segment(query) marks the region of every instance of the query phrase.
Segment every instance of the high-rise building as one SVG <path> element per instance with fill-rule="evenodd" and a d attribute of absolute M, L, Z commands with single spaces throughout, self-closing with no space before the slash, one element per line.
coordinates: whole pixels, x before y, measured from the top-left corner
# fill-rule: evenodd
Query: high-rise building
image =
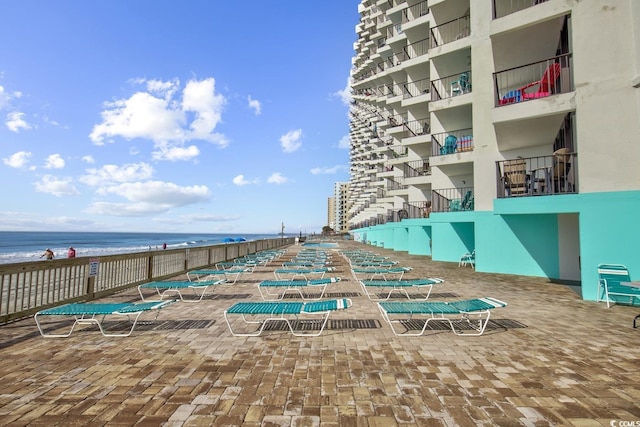
<path fill-rule="evenodd" d="M 327 224 L 331 229 L 335 231 L 336 221 L 336 201 L 335 197 L 329 197 L 327 201 Z"/>
<path fill-rule="evenodd" d="M 349 182 L 336 182 L 334 185 L 334 196 L 335 202 L 334 209 L 335 227 L 332 227 L 336 233 L 348 233 L 349 229 L 348 222 L 348 216 Z"/>
<path fill-rule="evenodd" d="M 475 250 L 477 271 L 536 276 L 580 285 L 584 299 L 597 299 L 599 292 L 597 269 L 598 263 L 622 263 L 640 276 L 640 259 L 633 249 L 640 238 L 640 166 L 640 1 L 508 0 L 362 0 L 350 82 L 353 98 L 350 110 L 350 187 L 349 228 L 355 239 L 391 249 L 429 256 L 435 260 L 457 262 L 462 254 Z"/>

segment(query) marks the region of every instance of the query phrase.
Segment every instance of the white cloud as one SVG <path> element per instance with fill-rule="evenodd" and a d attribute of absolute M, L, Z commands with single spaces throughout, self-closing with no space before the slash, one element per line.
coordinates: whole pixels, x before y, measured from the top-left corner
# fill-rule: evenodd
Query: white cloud
<path fill-rule="evenodd" d="M 167 160 L 171 161 L 184 160 L 189 160 L 198 156 L 200 152 L 197 146 L 191 145 L 187 147 L 181 146 L 174 146 L 166 144 L 157 144 L 157 150 L 152 153 L 153 159 L 156 160 Z"/>
<path fill-rule="evenodd" d="M 351 90 L 351 83 L 352 79 L 350 76 L 347 80 L 347 82 L 346 86 L 342 89 L 334 93 L 333 95 L 338 97 L 340 98 L 342 103 L 346 105 L 349 105 L 353 98 L 352 99 Z"/>
<path fill-rule="evenodd" d="M 313 175 L 328 174 L 335 174 L 343 170 L 347 170 L 347 167 L 343 165 L 335 165 L 337 166 L 329 167 L 318 167 L 314 168 L 310 171 Z"/>
<path fill-rule="evenodd" d="M 9 107 L 10 104 L 12 99 L 17 98 L 21 98 L 23 93 L 19 92 L 7 92 L 3 86 L 0 86 L 0 110 L 2 110 Z"/>
<path fill-rule="evenodd" d="M 338 148 L 341 149 L 349 149 L 350 147 L 350 139 L 348 135 L 344 135 L 340 140 L 338 144 Z"/>
<path fill-rule="evenodd" d="M 215 81 L 212 77 L 202 80 L 190 80 L 183 88 L 181 101 L 178 94 L 179 80 L 167 81 L 136 79 L 135 83 L 146 83 L 146 91 L 136 92 L 128 98 L 105 103 L 105 110 L 101 113 L 102 122 L 94 126 L 89 136 L 94 144 L 102 145 L 106 142 L 111 142 L 118 137 L 128 139 L 141 138 L 153 141 L 156 150 L 154 157 L 161 160 L 189 160 L 200 153 L 196 146 L 184 147 L 185 142 L 197 140 L 210 142 L 222 148 L 229 144 L 225 136 L 214 131 L 221 120 L 221 116 L 226 100 L 223 95 L 215 93 Z"/>
<path fill-rule="evenodd" d="M 87 212 L 96 214 L 118 216 L 145 216 L 165 212 L 173 208 L 194 204 L 208 200 L 211 195 L 208 187 L 198 185 L 182 187 L 173 183 L 158 181 L 145 181 L 147 182 L 124 183 L 104 188 L 102 194 L 111 194 L 122 197 L 129 203 L 101 202 L 94 202 L 88 207 Z"/>
<path fill-rule="evenodd" d="M 62 178 L 57 178 L 51 175 L 44 175 L 40 181 L 35 183 L 35 187 L 38 192 L 48 193 L 58 197 L 80 194 L 73 184 L 72 179 L 68 177 Z"/>
<path fill-rule="evenodd" d="M 287 182 L 289 178 L 283 177 L 281 173 L 277 172 L 275 172 L 268 178 L 267 182 L 269 183 L 278 184 L 282 184 Z"/>
<path fill-rule="evenodd" d="M 293 130 L 288 132 L 280 138 L 281 146 L 284 152 L 294 152 L 300 148 L 302 144 L 301 145 L 300 139 L 302 135 L 302 129 Z"/>
<path fill-rule="evenodd" d="M 21 112 L 14 111 L 7 114 L 7 118 L 5 123 L 8 129 L 14 132 L 18 133 L 22 129 L 27 130 L 32 128 L 24 119 L 25 114 Z"/>
<path fill-rule="evenodd" d="M 17 168 L 22 168 L 28 163 L 32 153 L 24 151 L 20 151 L 13 154 L 7 158 L 3 158 L 4 164 L 10 167 Z"/>
<path fill-rule="evenodd" d="M 60 169 L 64 168 L 65 164 L 65 160 L 58 154 L 53 154 L 49 156 L 48 156 L 45 162 L 44 168 L 47 169 Z"/>
<path fill-rule="evenodd" d="M 241 174 L 233 178 L 232 182 L 236 185 L 238 186 L 242 186 L 252 184 L 258 184 L 260 180 L 256 179 L 250 181 L 245 179 L 244 175 Z"/>
<path fill-rule="evenodd" d="M 82 157 L 82 161 L 83 161 L 89 164 L 93 164 L 95 163 L 95 159 L 90 155 L 86 155 Z"/>
<path fill-rule="evenodd" d="M 86 174 L 80 177 L 78 181 L 91 186 L 104 186 L 112 184 L 147 180 L 153 176 L 153 168 L 149 164 L 143 163 L 127 164 L 121 166 L 113 165 L 105 165 L 98 169 L 92 168 L 86 170 Z"/>
<path fill-rule="evenodd" d="M 250 97 L 252 96 L 248 96 L 248 104 L 249 108 L 253 109 L 256 116 L 261 114 L 261 104 L 258 100 L 254 100 Z"/>

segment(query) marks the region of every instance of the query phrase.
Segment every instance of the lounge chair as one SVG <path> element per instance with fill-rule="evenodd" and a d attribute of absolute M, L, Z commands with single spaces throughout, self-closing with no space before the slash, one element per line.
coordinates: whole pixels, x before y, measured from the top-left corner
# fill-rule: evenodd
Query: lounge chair
<path fill-rule="evenodd" d="M 527 167 L 525 159 L 518 158 L 510 160 L 504 160 L 504 180 L 505 190 L 508 196 L 519 195 L 529 193 L 529 183 L 530 177 L 527 171 Z"/>
<path fill-rule="evenodd" d="M 332 267 L 318 267 L 316 268 L 278 269 L 274 270 L 274 274 L 277 280 L 284 280 L 288 279 L 293 280 L 297 277 L 301 277 L 305 280 L 311 280 L 313 277 L 321 279 L 323 278 L 327 272 L 333 272 L 335 269 Z"/>
<path fill-rule="evenodd" d="M 221 269 L 206 269 L 194 270 L 187 273 L 187 277 L 189 281 L 205 281 L 216 280 L 217 277 L 223 276 L 227 284 L 234 285 L 243 274 L 249 274 L 253 272 L 252 267 L 243 267 L 239 265 L 235 268 Z"/>
<path fill-rule="evenodd" d="M 351 299 L 335 299 L 313 302 L 239 302 L 224 311 L 224 317 L 232 336 L 259 336 L 269 322 L 284 321 L 293 335 L 298 336 L 319 336 L 325 328 L 330 312 L 351 307 L 352 303 Z M 230 318 L 234 315 L 240 315 L 246 325 L 260 325 L 255 332 L 237 332 L 232 328 Z M 248 317 L 253 317 L 258 320 L 248 320 Z M 310 320 L 300 320 L 301 317 L 312 319 Z M 305 330 L 309 332 L 301 332 Z"/>
<path fill-rule="evenodd" d="M 561 67 L 560 63 L 551 63 L 546 69 L 539 80 L 528 84 L 520 88 L 519 90 L 522 94 L 522 98 L 525 100 L 536 99 L 549 96 L 554 93 L 554 90 L 556 82 L 560 76 L 561 71 Z M 537 89 L 532 92 L 526 92 L 531 88 L 535 88 L 537 85 Z"/>
<path fill-rule="evenodd" d="M 342 280 L 338 277 L 333 277 L 331 278 L 327 278 L 312 280 L 287 280 L 263 281 L 258 284 L 258 289 L 261 295 L 264 300 L 279 300 L 283 299 L 285 294 L 291 291 L 299 293 L 300 297 L 304 299 L 314 299 L 318 300 L 323 298 L 325 292 L 328 285 L 332 283 L 336 283 Z M 303 291 L 314 289 L 316 288 L 320 290 L 320 296 L 316 298 L 305 298 Z M 270 292 L 270 290 L 275 290 L 278 292 Z"/>
<path fill-rule="evenodd" d="M 167 300 L 165 301 L 150 301 L 139 303 L 73 303 L 60 306 L 39 311 L 35 314 L 34 318 L 41 335 L 48 338 L 61 337 L 67 337 L 71 335 L 77 325 L 96 325 L 104 337 L 123 337 L 130 336 L 134 329 L 141 314 L 145 312 L 156 310 L 156 319 L 160 309 L 174 302 L 173 300 Z M 68 333 L 59 334 L 45 333 L 39 319 L 43 316 L 73 316 L 75 320 Z M 123 316 L 133 322 L 128 332 L 118 333 L 107 333 L 103 327 L 102 323 L 108 316 L 117 316 L 121 319 Z"/>
<path fill-rule="evenodd" d="M 223 279 L 218 280 L 208 281 L 158 281 L 142 284 L 138 286 L 138 291 L 143 301 L 145 300 L 142 290 L 145 289 L 155 289 L 161 299 L 170 294 L 177 294 L 182 302 L 197 302 L 201 301 L 208 290 L 208 289 L 227 282 Z M 193 290 L 197 299 L 184 299 L 181 290 Z M 198 295 L 198 288 L 202 290 Z"/>
<path fill-rule="evenodd" d="M 411 299 L 410 295 L 407 291 L 407 289 L 414 289 L 421 290 L 423 287 L 428 289 L 426 296 L 423 297 L 424 300 L 428 299 L 432 290 L 434 284 L 443 283 L 445 279 L 435 278 L 428 278 L 424 279 L 404 280 L 363 280 L 359 281 L 366 295 L 373 301 L 388 300 L 393 293 L 400 293 Z M 381 298 L 369 292 L 369 288 L 376 288 L 382 291 L 388 289 L 386 297 Z"/>
<path fill-rule="evenodd" d="M 632 281 L 627 267 L 621 264 L 599 264 L 597 268 L 599 277 L 599 288 L 597 298 L 597 302 L 605 300 L 609 308 L 612 301 L 617 303 L 616 299 L 610 297 L 623 297 L 628 298 L 628 303 L 633 304 L 634 299 L 640 300 L 640 283 Z"/>
<path fill-rule="evenodd" d="M 373 280 L 377 277 L 380 277 L 384 280 L 388 280 L 386 276 L 393 276 L 397 280 L 402 280 L 404 273 L 412 270 L 411 267 L 368 267 L 364 268 L 352 268 L 353 276 L 358 280 Z"/>
<path fill-rule="evenodd" d="M 469 336 L 477 336 L 483 334 L 490 317 L 490 310 L 501 307 L 505 307 L 508 303 L 489 297 L 449 302 L 432 302 L 428 301 L 418 302 L 378 302 L 379 309 L 385 321 L 389 324 L 396 336 L 419 336 L 424 333 L 430 321 L 438 320 L 448 322 L 453 332 L 458 335 Z M 401 332 L 396 331 L 394 324 L 406 325 L 410 320 L 425 320 L 422 329 L 415 333 Z M 456 328 L 455 324 L 463 324 L 475 332 L 465 332 L 460 328 Z M 473 314 L 477 319 L 470 319 Z M 451 316 L 460 317 L 452 320 Z"/>

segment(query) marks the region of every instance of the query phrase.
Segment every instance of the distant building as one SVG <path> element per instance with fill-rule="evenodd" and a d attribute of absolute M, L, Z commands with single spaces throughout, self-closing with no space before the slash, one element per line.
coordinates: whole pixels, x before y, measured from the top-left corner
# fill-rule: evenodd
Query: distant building
<path fill-rule="evenodd" d="M 328 227 L 335 231 L 336 218 L 335 197 L 329 197 L 327 203 L 327 223 Z"/>
<path fill-rule="evenodd" d="M 337 233 L 346 233 L 349 231 L 348 220 L 349 196 L 349 182 L 336 182 L 334 185 L 334 196 L 328 199 L 328 218 L 329 226 Z"/>
<path fill-rule="evenodd" d="M 357 38 L 351 76 L 349 229 L 354 238 L 392 249 L 431 257 L 435 260 L 457 262 L 462 254 L 475 250 L 477 271 L 535 276 L 581 285 L 582 298 L 596 300 L 598 289 L 598 263 L 623 263 L 640 277 L 640 258 L 633 250 L 640 236 L 640 166 L 640 1 L 496 0 L 362 0 L 358 8 L 362 20 L 356 25 Z"/>

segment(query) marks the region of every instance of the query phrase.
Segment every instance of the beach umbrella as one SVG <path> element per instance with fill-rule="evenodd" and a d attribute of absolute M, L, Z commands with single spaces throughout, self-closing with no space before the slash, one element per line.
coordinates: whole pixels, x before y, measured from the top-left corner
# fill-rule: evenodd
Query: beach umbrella
<path fill-rule="evenodd" d="M 225 238 L 221 241 L 224 243 L 227 243 L 234 242 L 234 239 L 232 238 Z"/>
<path fill-rule="evenodd" d="M 242 237 L 239 237 L 234 240 L 237 242 L 242 242 L 246 241 L 246 239 Z"/>

